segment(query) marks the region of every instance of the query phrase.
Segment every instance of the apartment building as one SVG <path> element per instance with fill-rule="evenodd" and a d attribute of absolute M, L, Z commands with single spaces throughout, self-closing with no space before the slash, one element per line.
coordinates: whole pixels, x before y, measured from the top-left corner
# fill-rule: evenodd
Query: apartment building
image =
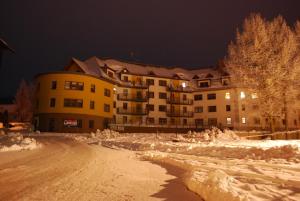
<path fill-rule="evenodd" d="M 183 129 L 190 130 L 207 128 L 213 126 L 246 130 L 254 130 L 267 129 L 269 125 L 268 119 L 260 118 L 256 94 L 249 93 L 245 90 L 232 86 L 230 82 L 230 76 L 217 68 L 202 68 L 191 70 L 183 68 L 173 68 L 125 62 L 111 59 L 100 59 L 95 56 L 83 62 L 73 58 L 70 64 L 66 66 L 62 72 L 56 72 L 38 75 L 36 80 L 39 91 L 37 93 L 35 118 L 37 128 L 46 131 L 81 132 L 87 132 L 109 126 L 114 129 L 127 131 L 139 128 L 152 132 L 158 129 L 170 130 Z M 300 110 L 294 107 L 289 113 L 288 128 L 300 128 Z M 275 123 L 277 129 L 285 128 L 285 122 L 279 118 Z M 55 82 L 56 88 L 52 89 Z"/>

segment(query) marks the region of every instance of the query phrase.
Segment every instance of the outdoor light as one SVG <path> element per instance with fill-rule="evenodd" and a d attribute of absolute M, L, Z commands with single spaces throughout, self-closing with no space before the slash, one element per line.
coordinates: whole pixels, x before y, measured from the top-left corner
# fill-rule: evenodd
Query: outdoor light
<path fill-rule="evenodd" d="M 182 84 L 183 89 L 184 88 L 186 87 L 186 83 L 184 81 Z"/>

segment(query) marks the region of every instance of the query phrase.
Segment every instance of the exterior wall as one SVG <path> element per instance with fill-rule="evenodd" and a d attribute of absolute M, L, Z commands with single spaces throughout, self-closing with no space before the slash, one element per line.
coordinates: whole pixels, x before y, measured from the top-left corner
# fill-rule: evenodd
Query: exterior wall
<path fill-rule="evenodd" d="M 84 115 L 84 119 L 90 118 L 97 119 L 98 123 L 94 122 L 94 129 L 100 128 L 104 128 L 99 123 L 100 119 L 112 119 L 113 115 L 113 84 L 109 82 L 90 76 L 78 73 L 62 72 L 58 73 L 52 73 L 39 75 L 36 79 L 37 86 L 35 106 L 35 119 L 36 123 L 41 122 L 42 124 L 36 125 L 38 129 L 46 131 L 49 130 L 49 124 L 48 126 L 44 123 L 51 113 L 51 118 L 55 118 L 56 113 L 57 118 L 61 118 L 61 114 L 69 114 L 68 118 L 73 119 L 77 119 L 83 115 Z M 83 99 L 83 104 L 81 108 L 73 107 L 64 107 L 64 101 L 65 98 L 76 99 Z M 83 90 L 77 90 L 65 89 L 65 81 L 82 82 L 84 83 Z M 104 109 L 104 104 L 110 105 L 110 111 L 105 113 Z M 50 102 L 51 98 L 55 98 L 55 106 L 50 108 Z M 104 89 L 110 90 L 110 97 L 104 96 Z M 56 81 L 56 89 L 51 88 L 52 81 Z M 90 109 L 90 101 L 94 101 L 94 109 Z M 95 85 L 95 92 L 91 92 L 91 84 Z M 60 127 L 58 124 L 53 131 L 61 131 L 61 129 L 55 129 Z M 105 122 L 101 121 L 103 125 Z M 81 131 L 85 130 L 83 127 Z M 74 130 L 73 128 L 68 130 Z"/>

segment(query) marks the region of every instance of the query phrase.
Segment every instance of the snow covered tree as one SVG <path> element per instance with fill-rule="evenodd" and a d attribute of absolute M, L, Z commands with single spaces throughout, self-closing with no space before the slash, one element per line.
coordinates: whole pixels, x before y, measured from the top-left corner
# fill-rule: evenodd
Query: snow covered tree
<path fill-rule="evenodd" d="M 296 34 L 292 31 L 283 18 L 279 16 L 270 21 L 263 18 L 258 14 L 251 14 L 244 22 L 242 32 L 237 31 L 235 42 L 231 42 L 228 48 L 228 54 L 225 60 L 225 68 L 230 75 L 233 83 L 238 87 L 244 88 L 253 93 L 256 93 L 258 97 L 257 101 L 260 106 L 260 111 L 261 115 L 269 120 L 270 128 L 273 133 L 274 129 L 274 123 L 276 119 L 284 117 L 287 122 L 287 110 L 288 103 L 292 101 L 295 95 L 294 90 L 294 85 L 299 67 L 299 50 L 297 42 Z"/>
<path fill-rule="evenodd" d="M 22 80 L 15 96 L 15 100 L 17 113 L 17 117 L 19 121 L 24 122 L 29 122 L 32 120 L 33 114 L 33 109 L 32 105 L 33 101 L 33 96 L 34 88 L 32 84 L 26 84 L 28 83 L 24 80 Z"/>

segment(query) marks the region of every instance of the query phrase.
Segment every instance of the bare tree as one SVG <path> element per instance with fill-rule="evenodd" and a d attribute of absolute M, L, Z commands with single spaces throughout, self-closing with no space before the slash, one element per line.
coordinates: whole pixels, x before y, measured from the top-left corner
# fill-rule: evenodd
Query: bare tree
<path fill-rule="evenodd" d="M 276 119 L 285 117 L 287 121 L 287 109 L 288 103 L 294 99 L 294 92 L 293 84 L 296 78 L 296 71 L 300 69 L 297 64 L 299 60 L 299 52 L 296 35 L 289 27 L 281 16 L 276 17 L 271 21 L 267 21 L 258 14 L 251 14 L 244 22 L 242 32 L 237 31 L 235 42 L 231 42 L 228 48 L 228 55 L 225 60 L 226 69 L 231 75 L 232 82 L 238 87 L 244 88 L 251 92 L 255 92 L 259 96 L 257 100 L 260 106 L 260 111 L 261 115 L 269 120 L 271 132 L 274 132 L 274 123 Z"/>
<path fill-rule="evenodd" d="M 15 96 L 15 101 L 17 108 L 17 117 L 19 121 L 24 122 L 30 122 L 32 119 L 33 113 L 33 109 L 32 105 L 33 101 L 33 93 L 34 89 L 33 85 L 29 84 L 24 80 L 22 80 Z"/>

